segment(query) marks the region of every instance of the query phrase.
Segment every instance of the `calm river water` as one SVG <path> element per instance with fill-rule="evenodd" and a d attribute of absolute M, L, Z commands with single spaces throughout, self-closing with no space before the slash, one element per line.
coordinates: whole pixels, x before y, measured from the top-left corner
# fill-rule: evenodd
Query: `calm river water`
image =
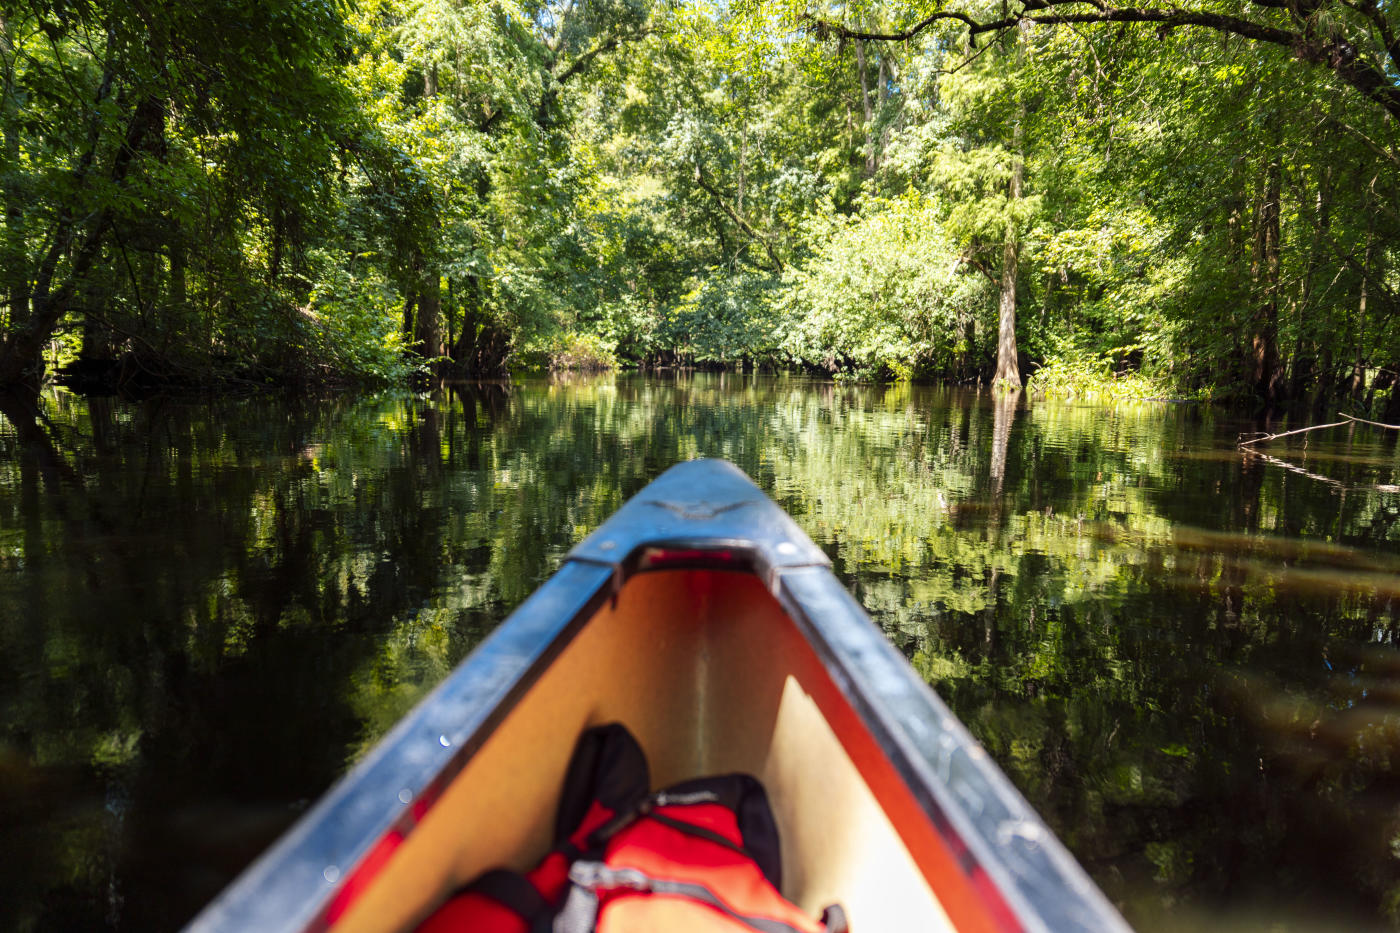
<path fill-rule="evenodd" d="M 1400 493 L 1372 487 L 1400 483 L 1396 435 L 1364 427 L 1319 432 L 1264 447 L 1274 461 L 1238 453 L 1236 435 L 1258 426 L 1204 406 L 997 403 L 990 395 L 915 387 L 847 388 L 784 377 L 693 376 L 455 388 L 429 397 L 129 402 L 49 393 L 38 413 L 7 400 L 0 411 L 0 926 L 24 930 L 171 930 L 184 923 L 555 568 L 567 549 L 672 462 L 706 454 L 738 462 L 833 556 L 840 577 L 997 760 L 1136 927 L 1143 931 L 1392 929 L 1400 916 Z"/>

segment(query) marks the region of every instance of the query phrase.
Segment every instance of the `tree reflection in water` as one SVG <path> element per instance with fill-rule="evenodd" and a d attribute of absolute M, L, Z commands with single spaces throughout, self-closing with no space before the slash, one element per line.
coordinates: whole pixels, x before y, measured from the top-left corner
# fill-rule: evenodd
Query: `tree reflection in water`
<path fill-rule="evenodd" d="M 865 388 L 732 374 L 453 387 L 430 397 L 134 403 L 51 394 L 0 402 L 0 904 L 18 928 L 176 928 L 204 903 L 558 565 L 567 549 L 673 461 L 703 455 L 729 457 L 755 477 L 833 557 L 839 574 L 1141 930 L 1200 925 L 1306 929 L 1390 924 L 1400 903 L 1400 678 L 1396 609 L 1400 586 L 1396 496 L 1323 484 L 1232 450 L 1236 433 L 1253 427 L 1208 409 L 1147 405 L 1109 410 L 918 387 Z M 1354 486 L 1397 481 L 1394 440 L 1361 427 L 1309 444 L 1307 468 Z"/>

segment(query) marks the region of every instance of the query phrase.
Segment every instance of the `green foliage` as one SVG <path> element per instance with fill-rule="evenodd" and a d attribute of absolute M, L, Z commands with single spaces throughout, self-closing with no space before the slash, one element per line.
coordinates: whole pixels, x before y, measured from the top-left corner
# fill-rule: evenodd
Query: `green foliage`
<path fill-rule="evenodd" d="M 4 340 L 0 342 L 0 383 L 35 375 L 31 347 L 57 330 L 81 330 L 84 362 L 131 355 L 186 379 L 263 368 L 269 361 L 298 374 L 311 365 L 305 330 L 296 315 L 310 291 L 308 251 L 335 228 L 338 151 L 360 122 L 340 77 L 339 54 L 348 38 L 339 6 L 283 2 L 263 7 L 252 30 L 246 5 L 223 0 L 143 6 L 98 2 L 62 9 L 7 10 L 0 25 L 5 50 L 0 96 L 5 162 L 1 186 L 5 204 Z"/>
<path fill-rule="evenodd" d="M 739 271 L 730 274 L 716 273 L 705 278 L 668 310 L 660 326 L 660 337 L 680 358 L 693 363 L 731 365 L 741 361 L 772 363 L 779 359 L 781 313 L 774 301 L 780 283 L 776 277 L 759 272 Z"/>
<path fill-rule="evenodd" d="M 1131 345 L 1096 351 L 1070 339 L 1062 338 L 1056 341 L 1046 359 L 1032 374 L 1025 387 L 1028 393 L 1036 397 L 1075 398 L 1086 400 L 1160 400 L 1176 398 L 1177 389 L 1169 379 L 1145 373 L 1134 366 L 1132 361 L 1141 357 L 1143 349 L 1141 345 Z M 1192 398 L 1209 398 L 1208 393 L 1197 391 Z"/>
<path fill-rule="evenodd" d="M 323 254 L 313 257 L 322 263 L 309 302 L 303 311 L 314 341 L 309 354 L 324 367 L 328 379 L 347 375 L 381 384 L 401 383 L 412 371 L 412 365 L 405 357 L 402 334 L 386 309 L 397 296 L 391 284 L 377 268 L 369 267 L 358 277 L 343 255 Z"/>
<path fill-rule="evenodd" d="M 1400 120 L 1333 69 L 1299 62 L 1287 47 L 1205 32 L 1022 26 L 969 37 L 962 21 L 945 19 L 906 42 L 821 41 L 846 26 L 894 32 L 927 15 L 928 5 L 837 4 L 822 9 L 831 26 L 814 29 L 801 4 L 369 0 L 353 5 L 273 0 L 253 13 L 232 0 L 141 6 L 98 0 L 71 9 L 19 8 L 0 18 L 0 383 L 32 378 L 48 363 L 126 360 L 188 382 L 213 378 L 393 380 L 429 368 L 471 376 L 501 375 L 514 355 L 539 355 L 588 337 L 630 363 L 793 366 L 863 378 L 990 379 L 997 351 L 998 297 L 1014 303 L 1021 370 L 1040 370 L 1039 387 L 1089 385 L 1114 347 L 1136 347 L 1126 367 L 1154 381 L 1132 390 L 1274 401 L 1335 396 L 1400 421 L 1400 173 Z M 1365 11 L 1330 9 L 1367 61 L 1383 53 L 1357 30 Z M 958 7 L 974 18 L 995 11 L 975 1 Z"/>
<path fill-rule="evenodd" d="M 615 369 L 617 365 L 616 349 L 602 338 L 592 334 L 567 333 L 554 336 L 540 353 L 548 370 L 552 372 L 603 372 Z"/>
<path fill-rule="evenodd" d="M 887 202 L 865 202 L 858 218 L 832 218 L 814 237 L 814 255 L 787 276 L 781 306 L 786 315 L 784 348 L 793 358 L 811 367 L 831 372 L 853 370 L 879 378 L 922 376 L 964 376 L 977 370 L 991 339 L 983 322 L 989 299 L 981 279 L 959 273 L 960 256 L 944 231 L 941 213 L 933 200 L 913 195 Z"/>

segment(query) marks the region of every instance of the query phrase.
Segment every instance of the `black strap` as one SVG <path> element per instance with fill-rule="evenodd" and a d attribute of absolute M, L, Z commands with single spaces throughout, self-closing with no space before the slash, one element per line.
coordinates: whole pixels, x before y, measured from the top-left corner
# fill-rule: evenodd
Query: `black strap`
<path fill-rule="evenodd" d="M 576 862 L 570 870 L 571 889 L 562 910 L 556 917 L 552 933 L 587 933 L 596 929 L 599 907 L 598 889 L 626 890 L 645 894 L 679 896 L 698 902 L 718 911 L 758 933 L 802 933 L 799 929 L 783 922 L 769 918 L 744 915 L 735 910 L 704 885 L 653 878 L 635 869 L 612 869 L 598 862 Z"/>
<path fill-rule="evenodd" d="M 670 799 L 685 798 L 692 794 L 702 794 L 734 813 L 741 834 L 744 850 L 757 864 L 775 888 L 782 889 L 781 850 L 777 828 L 767 795 L 761 783 L 751 775 L 738 773 L 696 779 L 671 786 L 665 793 Z"/>
<path fill-rule="evenodd" d="M 528 921 L 540 916 L 547 916 L 551 910 L 551 906 L 535 886 L 521 874 L 503 869 L 497 869 L 487 872 L 462 889 L 461 893 L 476 893 L 499 903 Z"/>
<path fill-rule="evenodd" d="M 616 835 L 641 817 L 651 814 L 657 807 L 695 805 L 721 802 L 714 792 L 706 790 L 688 792 L 661 791 L 639 800 L 635 805 L 616 813 L 612 818 L 596 829 L 587 837 L 586 845 L 589 850 L 600 850 Z"/>
<path fill-rule="evenodd" d="M 649 814 L 649 818 L 663 825 L 688 835 L 702 839 L 735 852 L 751 860 L 752 856 L 739 844 L 710 829 L 683 821 L 665 814 L 653 812 Z"/>

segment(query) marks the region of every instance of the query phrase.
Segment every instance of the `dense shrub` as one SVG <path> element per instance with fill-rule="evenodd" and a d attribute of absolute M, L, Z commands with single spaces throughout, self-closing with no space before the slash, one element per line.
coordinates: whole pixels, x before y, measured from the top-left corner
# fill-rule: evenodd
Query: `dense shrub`
<path fill-rule="evenodd" d="M 781 282 L 774 276 L 745 270 L 731 271 L 713 271 L 666 312 L 660 326 L 661 341 L 675 349 L 680 359 L 688 363 L 728 365 L 744 360 L 760 363 L 773 362 L 780 358 L 782 317 L 776 301 Z"/>
<path fill-rule="evenodd" d="M 616 348 L 603 338 L 589 334 L 568 333 L 554 338 L 548 357 L 548 369 L 552 372 L 568 371 L 601 372 L 617 368 Z"/>
<path fill-rule="evenodd" d="M 811 258 L 788 274 L 779 307 L 785 314 L 783 348 L 791 358 L 807 366 L 832 372 L 853 371 L 877 377 L 920 375 L 966 376 L 988 358 L 995 324 L 989 329 L 990 298 L 982 278 L 960 267 L 959 256 L 943 232 L 933 202 L 913 195 L 892 201 L 868 203 L 859 218 L 831 218 L 816 235 L 817 246 Z"/>

